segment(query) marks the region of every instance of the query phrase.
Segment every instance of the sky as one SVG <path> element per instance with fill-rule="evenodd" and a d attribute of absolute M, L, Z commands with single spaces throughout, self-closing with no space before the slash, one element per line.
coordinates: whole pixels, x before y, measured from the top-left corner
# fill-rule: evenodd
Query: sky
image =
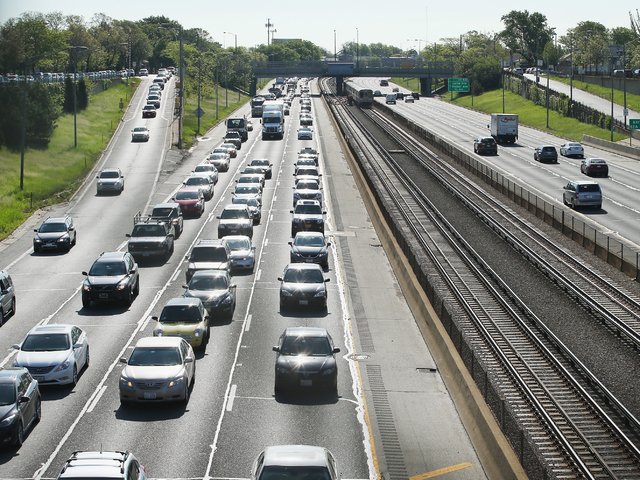
<path fill-rule="evenodd" d="M 565 0 L 539 0 L 535 2 L 479 2 L 475 0 L 455 0 L 451 2 L 422 2 L 406 0 L 400 5 L 380 0 L 343 2 L 260 2 L 249 0 L 239 3 L 233 1 L 171 0 L 138 1 L 124 0 L 109 0 L 105 2 L 86 0 L 0 0 L 0 24 L 27 11 L 46 13 L 54 11 L 82 16 L 88 24 L 95 13 L 103 13 L 114 19 L 136 21 L 152 15 L 163 15 L 178 22 L 185 28 L 200 28 L 208 32 L 213 40 L 225 46 L 234 46 L 235 35 L 239 46 L 250 47 L 267 43 L 268 30 L 266 24 L 271 22 L 274 38 L 308 40 L 330 52 L 347 42 L 359 42 L 363 44 L 380 43 L 397 46 L 404 50 L 424 48 L 426 42 L 433 43 L 442 38 L 458 36 L 472 30 L 491 35 L 505 28 L 500 18 L 512 10 L 539 12 L 546 16 L 548 25 L 555 28 L 559 37 L 582 21 L 598 21 L 608 28 L 630 27 L 629 12 L 636 16 L 636 6 L 626 2 L 603 3 L 595 0 L 572 2 Z"/>

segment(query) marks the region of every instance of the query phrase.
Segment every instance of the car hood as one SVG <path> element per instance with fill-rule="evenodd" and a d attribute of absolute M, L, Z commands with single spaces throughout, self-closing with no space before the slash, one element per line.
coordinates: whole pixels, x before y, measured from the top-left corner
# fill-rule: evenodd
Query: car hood
<path fill-rule="evenodd" d="M 292 252 L 297 253 L 304 255 L 316 255 L 327 252 L 326 246 L 321 247 L 309 246 L 297 246 L 293 245 L 292 248 Z"/>
<path fill-rule="evenodd" d="M 185 292 L 185 297 L 194 298 L 199 298 L 203 302 L 216 302 L 221 299 L 225 297 L 229 294 L 229 290 L 223 290 L 189 290 L 186 294 Z"/>
<path fill-rule="evenodd" d="M 122 376 L 132 380 L 140 381 L 143 380 L 170 380 L 186 373 L 183 365 L 159 366 L 137 366 L 127 365 L 122 372 Z"/>
<path fill-rule="evenodd" d="M 302 220 L 322 220 L 322 215 L 316 214 L 295 214 L 294 218 L 298 218 Z"/>
<path fill-rule="evenodd" d="M 326 368 L 332 368 L 335 364 L 335 360 L 333 356 L 297 356 L 279 355 L 277 360 L 278 366 L 285 366 L 296 371 L 301 371 L 316 372 Z"/>
<path fill-rule="evenodd" d="M 326 287 L 324 283 L 292 283 L 282 282 L 282 289 L 290 292 L 294 294 L 299 293 L 308 295 L 311 294 L 315 294 L 319 292 L 324 291 Z"/>
<path fill-rule="evenodd" d="M 95 286 L 104 285 L 113 285 L 117 284 L 127 276 L 125 275 L 116 275 L 114 276 L 88 276 L 87 279 L 91 285 L 97 285 Z"/>
<path fill-rule="evenodd" d="M 174 322 L 168 323 L 162 323 L 161 321 L 157 321 L 154 330 L 161 329 L 163 330 L 163 336 L 188 335 L 193 335 L 193 333 L 197 328 L 204 329 L 204 320 L 197 323 Z"/>
<path fill-rule="evenodd" d="M 102 178 L 98 179 L 98 182 L 104 184 L 116 184 L 120 182 L 122 180 L 119 178 Z"/>
<path fill-rule="evenodd" d="M 238 219 L 220 219 L 219 221 L 219 225 L 246 225 L 252 223 L 252 219 L 247 219 L 242 218 Z"/>
<path fill-rule="evenodd" d="M 195 205 L 200 201 L 196 199 L 191 199 L 189 200 L 176 200 L 176 203 L 180 204 L 182 206 L 191 207 Z"/>
<path fill-rule="evenodd" d="M 67 234 L 67 232 L 50 232 L 40 233 L 40 232 L 36 234 L 36 238 L 38 238 L 44 241 L 48 241 L 57 240 Z"/>
<path fill-rule="evenodd" d="M 59 351 L 33 352 L 20 350 L 17 355 L 16 358 L 17 363 L 21 366 L 39 367 L 54 366 L 63 363 L 69 355 L 70 351 L 68 350 Z"/>
<path fill-rule="evenodd" d="M 165 237 L 153 236 L 151 237 L 132 237 L 129 239 L 129 243 L 141 244 L 150 243 L 161 243 L 167 238 Z"/>

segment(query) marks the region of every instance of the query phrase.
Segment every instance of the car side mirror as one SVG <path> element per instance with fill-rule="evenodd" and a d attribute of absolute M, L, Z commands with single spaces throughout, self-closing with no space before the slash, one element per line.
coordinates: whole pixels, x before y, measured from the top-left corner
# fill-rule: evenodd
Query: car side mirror
<path fill-rule="evenodd" d="M 119 359 L 120 363 L 122 363 L 127 364 L 128 362 L 126 358 L 123 357 Z"/>
<path fill-rule="evenodd" d="M 328 241 L 326 245 L 327 247 L 331 246 L 331 243 L 329 242 Z"/>
<path fill-rule="evenodd" d="M 186 357 L 184 361 L 184 363 L 193 363 L 194 359 L 191 357 Z"/>
<path fill-rule="evenodd" d="M 279 346 L 273 346 L 272 349 L 274 352 L 278 352 L 280 351 Z"/>
<path fill-rule="evenodd" d="M 288 242 L 288 245 L 292 246 L 292 242 Z"/>
<path fill-rule="evenodd" d="M 330 282 L 330 278 L 325 278 L 324 281 L 326 283 Z"/>
<path fill-rule="evenodd" d="M 182 285 L 182 288 L 188 289 L 189 288 L 188 285 Z"/>
<path fill-rule="evenodd" d="M 278 282 L 279 281 L 283 281 L 282 277 L 277 277 Z"/>
<path fill-rule="evenodd" d="M 125 237 L 131 238 L 131 234 L 128 233 L 124 235 L 127 236 Z"/>
<path fill-rule="evenodd" d="M 27 396 L 21 396 L 19 400 L 20 405 L 21 404 L 24 403 L 28 403 L 30 400 L 31 399 Z"/>
<path fill-rule="evenodd" d="M 206 320 L 210 320 L 212 318 L 208 315 L 205 315 L 204 319 Z"/>
<path fill-rule="evenodd" d="M 88 273 L 84 271 L 80 272 L 83 274 L 81 275 L 88 276 Z"/>
<path fill-rule="evenodd" d="M 334 353 L 338 353 L 340 352 L 340 348 L 336 347 L 335 347 L 332 352 L 332 353 L 336 354 Z"/>
<path fill-rule="evenodd" d="M 82 347 L 84 345 L 81 343 L 78 343 L 74 344 L 73 348 L 76 349 L 78 349 Z"/>
<path fill-rule="evenodd" d="M 11 346 L 13 347 L 11 348 L 18 350 L 20 350 L 20 346 L 19 344 L 15 344 Z"/>
<path fill-rule="evenodd" d="M 291 211 L 289 212 L 293 214 L 295 212 L 293 210 L 289 210 Z"/>
<path fill-rule="evenodd" d="M 38 229 L 33 229 L 35 230 L 33 231 L 37 233 L 38 231 Z"/>
<path fill-rule="evenodd" d="M 254 252 L 256 250 L 256 246 L 252 246 L 251 248 Z"/>

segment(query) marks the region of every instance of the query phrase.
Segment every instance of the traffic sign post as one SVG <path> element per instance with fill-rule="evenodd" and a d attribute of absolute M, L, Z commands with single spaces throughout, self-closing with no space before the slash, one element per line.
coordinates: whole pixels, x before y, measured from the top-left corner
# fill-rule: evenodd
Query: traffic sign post
<path fill-rule="evenodd" d="M 629 119 L 629 129 L 632 130 L 636 130 L 640 129 L 640 119 Z M 632 146 L 632 136 L 630 131 L 630 138 L 629 136 L 630 146 Z"/>

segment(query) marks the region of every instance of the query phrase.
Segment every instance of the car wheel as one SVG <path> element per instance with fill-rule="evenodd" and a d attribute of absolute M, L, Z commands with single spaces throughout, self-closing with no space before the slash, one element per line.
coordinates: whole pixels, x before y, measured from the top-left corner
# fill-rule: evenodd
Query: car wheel
<path fill-rule="evenodd" d="M 0 326 L 2 326 L 3 325 L 5 320 L 4 315 L 4 313 L 0 304 Z"/>
<path fill-rule="evenodd" d="M 91 300 L 83 296 L 82 298 L 82 302 L 83 308 L 89 309 L 91 305 Z"/>
<path fill-rule="evenodd" d="M 190 387 L 188 383 L 188 381 L 185 386 L 184 396 L 183 403 L 186 406 L 188 404 L 190 396 Z"/>
<path fill-rule="evenodd" d="M 15 316 L 16 312 L 16 300 L 14 297 L 11 304 L 11 316 Z"/>
<path fill-rule="evenodd" d="M 74 246 L 76 245 L 77 241 L 77 233 L 74 237 L 72 244 Z"/>
<path fill-rule="evenodd" d="M 78 372 L 77 367 L 78 366 L 74 365 L 72 377 L 72 387 L 74 387 L 77 385 L 78 379 Z"/>
<path fill-rule="evenodd" d="M 598 210 L 602 208 L 602 204 L 598 204 L 600 205 L 596 205 L 596 209 Z"/>
<path fill-rule="evenodd" d="M 328 262 L 329 261 L 325 262 L 322 264 L 322 268 L 326 270 L 329 268 Z"/>
<path fill-rule="evenodd" d="M 36 405 L 35 414 L 34 413 L 35 418 L 34 419 L 36 423 L 40 422 L 42 415 L 42 402 L 40 398 L 39 398 Z"/>
<path fill-rule="evenodd" d="M 138 279 L 138 283 L 137 281 L 134 291 L 135 296 L 138 296 L 140 292 L 139 281 Z"/>
<path fill-rule="evenodd" d="M 40 253 L 41 249 L 39 246 L 35 246 L 34 244 L 34 253 Z"/>
<path fill-rule="evenodd" d="M 89 346 L 87 346 L 87 349 L 85 363 L 83 368 L 86 369 L 89 367 L 90 363 L 90 353 Z"/>
<path fill-rule="evenodd" d="M 23 426 L 21 420 L 20 422 L 19 420 L 14 444 L 16 447 L 20 447 L 23 445 L 24 439 L 24 433 Z"/>
<path fill-rule="evenodd" d="M 131 306 L 134 300 L 134 293 L 133 288 L 130 287 L 128 290 L 128 294 L 126 299 L 125 301 L 127 305 L 127 306 Z"/>

